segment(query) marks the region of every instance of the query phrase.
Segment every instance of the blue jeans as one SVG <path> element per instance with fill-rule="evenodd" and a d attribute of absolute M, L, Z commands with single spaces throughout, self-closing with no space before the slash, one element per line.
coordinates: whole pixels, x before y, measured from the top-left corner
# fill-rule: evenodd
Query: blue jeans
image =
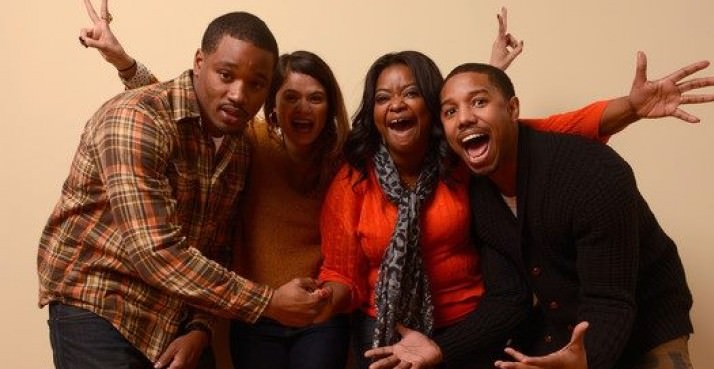
<path fill-rule="evenodd" d="M 53 351 L 54 366 L 58 369 L 150 369 L 154 367 L 149 359 L 128 341 L 105 319 L 87 310 L 59 303 L 50 303 L 49 308 L 49 320 L 50 340 Z"/>
<path fill-rule="evenodd" d="M 50 340 L 53 351 L 53 359 L 56 369 L 153 369 L 153 363 L 120 334 L 118 330 L 105 319 L 87 310 L 59 303 L 50 303 L 49 308 L 49 318 Z M 215 362 L 211 350 L 206 349 L 201 357 L 197 369 L 215 369 Z"/>
<path fill-rule="evenodd" d="M 230 329 L 230 348 L 234 367 L 244 369 L 345 369 L 349 342 L 349 318 L 341 314 L 323 323 L 302 328 L 295 328 L 287 327 L 271 319 L 261 318 L 254 324 L 248 324 L 238 321 L 232 321 Z"/>

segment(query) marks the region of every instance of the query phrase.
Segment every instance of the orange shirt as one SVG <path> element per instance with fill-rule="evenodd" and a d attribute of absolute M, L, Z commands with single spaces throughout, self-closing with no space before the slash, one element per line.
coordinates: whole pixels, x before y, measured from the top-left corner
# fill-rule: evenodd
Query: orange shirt
<path fill-rule="evenodd" d="M 391 238 L 397 216 L 397 207 L 384 196 L 373 169 L 368 169 L 368 177 L 363 181 L 357 183 L 358 173 L 345 164 L 338 173 L 329 188 L 323 205 L 320 224 L 323 261 L 320 274 L 321 280 L 343 283 L 351 288 L 351 304 L 353 308 L 361 308 L 370 316 L 376 316 L 374 301 L 374 290 L 382 257 Z M 422 210 L 421 229 L 421 239 L 422 255 L 427 275 L 430 281 L 434 308 L 434 319 L 437 327 L 453 324 L 475 309 L 484 291 L 479 264 L 479 256 L 470 239 L 470 222 L 469 201 L 467 192 L 468 170 L 461 166 L 454 173 L 455 183 L 450 187 L 441 181 Z M 577 111 L 541 119 L 523 121 L 526 125 L 551 130 L 578 134 L 599 140 L 598 127 L 606 102 L 597 102 Z"/>

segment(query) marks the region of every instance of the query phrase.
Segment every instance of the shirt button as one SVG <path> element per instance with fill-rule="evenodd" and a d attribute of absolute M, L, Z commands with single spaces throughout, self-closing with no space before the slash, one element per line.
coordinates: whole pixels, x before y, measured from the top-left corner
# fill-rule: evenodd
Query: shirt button
<path fill-rule="evenodd" d="M 548 335 L 544 336 L 544 342 L 546 343 L 550 343 L 554 340 L 553 339 L 551 335 Z"/>
<path fill-rule="evenodd" d="M 548 305 L 548 307 L 550 310 L 554 310 L 559 308 L 559 303 L 558 305 L 557 301 L 551 301 Z"/>
<path fill-rule="evenodd" d="M 530 274 L 535 277 L 537 277 L 541 275 L 542 271 L 541 267 L 535 266 L 530 269 Z"/>

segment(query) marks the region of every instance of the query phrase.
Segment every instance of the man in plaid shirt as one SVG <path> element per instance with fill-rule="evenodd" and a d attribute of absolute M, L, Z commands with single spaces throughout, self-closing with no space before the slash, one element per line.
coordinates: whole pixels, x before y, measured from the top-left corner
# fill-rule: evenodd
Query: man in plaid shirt
<path fill-rule="evenodd" d="M 235 12 L 216 18 L 207 28 L 192 68 L 173 80 L 126 92 L 105 103 L 87 123 L 60 198 L 41 236 L 38 256 L 39 306 L 49 305 L 49 325 L 55 365 L 59 368 L 151 368 L 155 366 L 192 367 L 209 340 L 212 315 L 252 322 L 262 315 L 286 324 L 297 326 L 311 323 L 321 304 L 330 298 L 330 291 L 319 287 L 315 279 L 296 279 L 274 290 L 239 277 L 212 260 L 226 262 L 232 243 L 236 203 L 244 184 L 249 152 L 241 133 L 264 103 L 278 54 L 277 43 L 264 22 L 249 13 Z M 108 22 L 111 18 L 104 7 L 101 19 Z"/>

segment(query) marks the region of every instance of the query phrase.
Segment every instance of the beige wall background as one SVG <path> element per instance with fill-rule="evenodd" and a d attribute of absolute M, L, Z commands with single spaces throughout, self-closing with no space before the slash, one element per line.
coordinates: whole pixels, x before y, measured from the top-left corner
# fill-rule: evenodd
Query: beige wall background
<path fill-rule="evenodd" d="M 509 70 L 521 98 L 523 116 L 535 117 L 576 108 L 592 100 L 626 94 L 634 76 L 635 52 L 642 49 L 649 57 L 649 76 L 657 77 L 698 59 L 713 59 L 714 1 L 602 0 L 597 2 L 505 0 L 499 1 L 448 0 L 432 1 L 257 1 L 127 1 L 113 0 L 109 7 L 114 16 L 113 28 L 130 53 L 137 56 L 163 79 L 174 77 L 190 66 L 204 28 L 211 19 L 230 10 L 248 10 L 262 17 L 271 26 L 283 51 L 306 49 L 319 53 L 333 68 L 344 91 L 351 112 L 357 105 L 364 75 L 372 60 L 386 52 L 413 48 L 431 55 L 445 72 L 464 61 L 487 61 L 496 28 L 496 12 L 502 4 L 508 6 L 510 30 L 525 41 L 525 52 Z M 0 367 L 19 369 L 52 368 L 45 311 L 36 307 L 37 281 L 35 267 L 37 242 L 45 220 L 58 196 L 84 122 L 102 102 L 123 89 L 113 69 L 92 50 L 83 49 L 76 40 L 80 29 L 90 23 L 80 0 L 66 1 L 5 1 L 0 17 L 1 75 L 0 109 L 2 113 L 0 206 L 0 332 Z M 641 189 L 663 226 L 678 244 L 695 300 L 692 315 L 696 328 L 691 347 L 695 367 L 703 368 L 714 362 L 714 353 L 708 346 L 714 339 L 714 291 L 711 287 L 713 252 L 714 172 L 714 104 L 686 107 L 703 121 L 695 126 L 673 119 L 640 122 L 611 140 L 611 145 L 633 165 Z"/>

